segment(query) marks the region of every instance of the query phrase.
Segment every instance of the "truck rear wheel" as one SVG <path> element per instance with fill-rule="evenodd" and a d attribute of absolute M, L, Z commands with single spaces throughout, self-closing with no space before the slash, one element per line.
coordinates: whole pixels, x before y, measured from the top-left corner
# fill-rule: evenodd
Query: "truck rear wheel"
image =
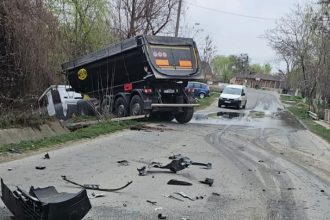
<path fill-rule="evenodd" d="M 140 96 L 138 95 L 134 95 L 131 100 L 130 103 L 130 115 L 133 116 L 142 115 L 144 111 L 143 102 Z"/>
<path fill-rule="evenodd" d="M 175 115 L 175 119 L 180 123 L 186 123 L 190 121 L 192 119 L 194 110 L 192 109 L 194 108 L 183 108 L 183 112 L 181 112 Z"/>
<path fill-rule="evenodd" d="M 91 105 L 86 101 L 80 101 L 79 103 L 78 101 L 77 108 L 77 114 L 80 116 L 92 116 L 93 114 L 93 109 Z"/>
<path fill-rule="evenodd" d="M 128 108 L 126 101 L 125 102 L 124 98 L 120 97 L 116 99 L 114 109 L 114 114 L 118 117 L 123 117 L 127 116 L 127 106 Z"/>
<path fill-rule="evenodd" d="M 171 112 L 159 112 L 159 116 L 162 121 L 168 121 L 168 122 L 173 120 L 174 118 L 174 114 Z"/>

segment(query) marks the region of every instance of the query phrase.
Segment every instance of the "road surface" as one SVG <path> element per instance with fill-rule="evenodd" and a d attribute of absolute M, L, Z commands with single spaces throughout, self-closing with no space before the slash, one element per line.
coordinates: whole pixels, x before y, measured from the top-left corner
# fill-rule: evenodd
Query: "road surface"
<path fill-rule="evenodd" d="M 113 188 L 121 186 L 132 180 L 132 185 L 122 191 L 114 193 L 105 193 L 105 197 L 93 198 L 91 189 L 88 193 L 93 207 L 84 219 L 156 219 L 160 212 L 169 219 L 306 219 L 330 219 L 330 145 L 308 131 L 288 113 L 284 110 L 278 99 L 277 94 L 266 91 L 249 89 L 247 109 L 241 110 L 218 108 L 216 103 L 204 110 L 196 113 L 192 121 L 185 125 L 178 124 L 174 121 L 169 123 L 151 123 L 148 131 L 136 131 L 130 130 L 70 144 L 59 150 L 50 151 L 50 160 L 42 159 L 43 154 L 38 154 L 14 161 L 0 164 L 0 175 L 13 190 L 17 185 L 26 190 L 32 185 L 38 187 L 55 186 L 59 191 L 76 192 L 80 189 L 62 181 L 60 176 L 64 175 L 80 183 L 94 183 L 106 188 Z M 212 169 L 204 169 L 196 165 L 175 173 L 154 169 L 145 176 L 138 176 L 137 169 L 153 161 L 165 164 L 169 162 L 168 156 L 179 153 L 199 162 L 212 163 Z M 199 197 L 193 201 L 178 196 L 182 201 L 167 198 L 161 195 L 175 195 L 174 192 L 182 192 L 194 198 Z M 171 178 L 190 182 L 193 186 L 180 186 L 166 185 Z M 5 208 L 0 208 L 0 219 L 10 219 L 10 212 Z M 214 178 L 213 187 L 199 183 L 206 178 Z M 119 166 L 117 160 L 129 160 L 128 166 Z M 38 165 L 46 166 L 46 170 L 35 170 Z M 156 205 L 149 204 L 146 200 L 155 201 Z"/>

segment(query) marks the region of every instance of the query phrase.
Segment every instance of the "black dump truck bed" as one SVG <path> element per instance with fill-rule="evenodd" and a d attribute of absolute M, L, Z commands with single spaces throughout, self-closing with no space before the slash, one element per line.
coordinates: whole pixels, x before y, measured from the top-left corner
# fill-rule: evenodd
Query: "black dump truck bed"
<path fill-rule="evenodd" d="M 94 96 L 101 96 L 111 88 L 113 93 L 119 92 L 125 90 L 125 85 L 129 85 L 135 88 L 142 87 L 146 79 L 157 83 L 157 81 L 182 80 L 186 81 L 199 79 L 201 78 L 200 67 L 200 60 L 195 42 L 191 39 L 187 38 L 180 38 L 156 36 L 149 36 L 141 35 L 110 46 L 99 51 L 82 56 L 66 63 L 62 64 L 63 73 L 67 75 L 68 80 L 75 91 Z"/>

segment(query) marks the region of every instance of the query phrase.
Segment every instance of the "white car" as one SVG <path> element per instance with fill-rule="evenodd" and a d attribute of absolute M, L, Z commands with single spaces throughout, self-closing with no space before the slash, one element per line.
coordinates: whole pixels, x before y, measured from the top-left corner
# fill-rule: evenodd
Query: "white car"
<path fill-rule="evenodd" d="M 219 98 L 218 103 L 218 107 L 225 106 L 225 107 L 230 106 L 238 108 L 236 109 L 243 108 L 243 109 L 246 107 L 247 101 L 246 87 L 242 85 L 227 85 L 224 89 Z"/>

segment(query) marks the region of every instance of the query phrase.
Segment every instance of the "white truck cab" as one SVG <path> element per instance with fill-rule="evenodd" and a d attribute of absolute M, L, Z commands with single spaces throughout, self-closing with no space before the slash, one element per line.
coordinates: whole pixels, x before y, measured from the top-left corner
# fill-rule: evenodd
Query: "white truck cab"
<path fill-rule="evenodd" d="M 69 118 L 72 114 L 77 112 L 77 103 L 83 99 L 82 95 L 76 92 L 68 85 L 52 85 L 45 90 L 43 94 L 39 97 L 38 101 L 39 107 L 39 112 L 48 114 L 50 116 L 55 116 L 61 119 L 65 119 Z"/>
<path fill-rule="evenodd" d="M 243 108 L 243 110 L 246 106 L 247 102 L 247 98 L 246 87 L 242 85 L 227 85 L 224 89 L 222 93 L 220 95 L 218 102 L 218 107 L 225 106 L 225 107 L 230 106 L 238 108 L 236 109 Z"/>

